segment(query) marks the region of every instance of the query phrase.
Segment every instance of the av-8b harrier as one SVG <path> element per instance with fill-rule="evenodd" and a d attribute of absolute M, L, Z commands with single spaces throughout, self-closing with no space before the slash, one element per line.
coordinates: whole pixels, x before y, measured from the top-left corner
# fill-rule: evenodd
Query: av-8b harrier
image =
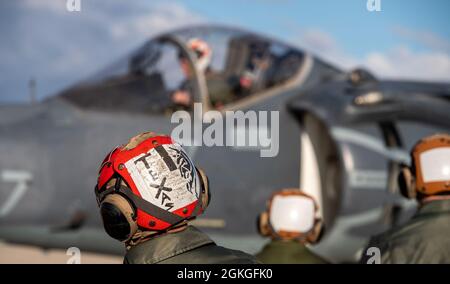
<path fill-rule="evenodd" d="M 262 159 L 259 147 L 224 146 L 220 147 L 194 146 L 185 147 L 196 163 L 209 174 L 212 190 L 212 202 L 205 215 L 195 222 L 223 245 L 255 253 L 264 242 L 256 233 L 255 218 L 264 207 L 265 201 L 275 189 L 299 187 L 318 199 L 326 227 L 325 238 L 314 250 L 332 262 L 354 262 L 370 236 L 401 222 L 412 213 L 416 204 L 403 200 L 398 193 L 396 178 L 400 163 L 409 163 L 408 149 L 421 137 L 437 132 L 449 132 L 450 125 L 450 84 L 379 80 L 362 68 L 346 72 L 307 52 L 276 40 L 239 29 L 205 25 L 181 29 L 155 37 L 134 52 L 99 73 L 35 105 L 0 106 L 0 239 L 43 247 L 67 248 L 75 246 L 83 250 L 111 253 L 122 253 L 123 245 L 109 238 L 103 231 L 93 191 L 100 162 L 110 149 L 138 133 L 149 130 L 169 134 L 176 125 L 171 122 L 171 114 L 178 109 L 172 105 L 171 94 L 184 82 L 189 82 L 193 93 L 193 102 L 202 103 L 202 111 L 279 111 L 279 147 L 277 156 Z M 212 51 L 211 63 L 205 72 L 198 72 L 195 55 L 186 45 L 192 37 L 206 41 Z M 193 74 L 187 78 L 180 65 L 180 57 L 185 58 Z M 242 78 L 251 72 L 252 84 L 242 87 Z M 195 112 L 187 106 L 186 111 Z"/>

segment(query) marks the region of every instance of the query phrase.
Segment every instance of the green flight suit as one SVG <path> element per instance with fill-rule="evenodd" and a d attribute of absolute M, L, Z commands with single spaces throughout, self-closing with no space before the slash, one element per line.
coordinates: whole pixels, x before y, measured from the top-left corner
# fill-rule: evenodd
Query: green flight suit
<path fill-rule="evenodd" d="M 258 263 L 254 257 L 241 251 L 233 250 L 218 246 L 204 233 L 192 226 L 188 226 L 186 229 L 180 232 L 167 234 L 156 237 L 131 247 L 127 252 L 124 259 L 124 264 L 153 264 L 157 263 L 164 264 L 253 264 Z"/>
<path fill-rule="evenodd" d="M 259 252 L 256 256 L 258 260 L 265 264 L 323 264 L 327 263 L 326 261 L 317 255 L 312 252 L 303 244 L 293 241 L 273 240 L 264 246 L 261 252 Z"/>
<path fill-rule="evenodd" d="M 432 201 L 423 205 L 418 211 L 412 219 L 408 221 L 405 225 L 394 228 L 378 236 L 372 238 L 367 247 L 375 247 L 380 249 L 381 259 L 381 263 L 387 264 L 426 263 L 430 264 L 443 263 L 450 263 L 450 200 L 441 200 L 437 201 Z M 366 256 L 364 253 L 360 263 L 367 263 L 368 258 L 372 256 Z"/>

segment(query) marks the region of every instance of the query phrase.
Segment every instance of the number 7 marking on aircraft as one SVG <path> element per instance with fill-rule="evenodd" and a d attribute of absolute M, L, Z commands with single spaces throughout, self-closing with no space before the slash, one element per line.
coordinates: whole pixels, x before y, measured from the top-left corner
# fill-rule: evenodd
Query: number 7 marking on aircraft
<path fill-rule="evenodd" d="M 4 203 L 0 206 L 0 219 L 6 216 L 15 208 L 19 201 L 24 195 L 29 188 L 29 182 L 33 179 L 32 174 L 26 171 L 5 170 L 1 172 L 0 180 L 5 183 L 16 183 L 16 185 L 9 196 Z"/>

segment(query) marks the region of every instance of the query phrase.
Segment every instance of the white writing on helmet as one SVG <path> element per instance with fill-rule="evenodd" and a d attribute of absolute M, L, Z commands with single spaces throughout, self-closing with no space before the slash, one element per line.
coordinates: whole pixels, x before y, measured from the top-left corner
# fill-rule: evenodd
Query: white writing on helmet
<path fill-rule="evenodd" d="M 161 208 L 171 211 L 175 211 L 192 203 L 198 199 L 198 189 L 199 185 L 198 178 L 195 173 L 195 169 L 187 155 L 179 144 L 171 144 L 169 145 L 160 145 L 152 149 L 147 152 L 133 158 L 126 162 L 125 166 L 130 174 L 142 198 Z"/>

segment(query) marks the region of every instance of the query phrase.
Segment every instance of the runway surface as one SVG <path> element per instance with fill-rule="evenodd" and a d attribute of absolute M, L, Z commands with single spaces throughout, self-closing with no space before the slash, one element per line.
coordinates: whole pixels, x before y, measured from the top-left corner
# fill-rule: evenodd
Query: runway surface
<path fill-rule="evenodd" d="M 0 241 L 0 264 L 66 264 L 69 262 L 73 261 L 73 254 L 64 250 L 58 249 L 49 249 L 45 250 L 40 248 L 30 246 L 10 244 Z M 109 255 L 84 252 L 80 252 L 80 264 L 121 264 L 123 259 L 121 257 Z"/>

